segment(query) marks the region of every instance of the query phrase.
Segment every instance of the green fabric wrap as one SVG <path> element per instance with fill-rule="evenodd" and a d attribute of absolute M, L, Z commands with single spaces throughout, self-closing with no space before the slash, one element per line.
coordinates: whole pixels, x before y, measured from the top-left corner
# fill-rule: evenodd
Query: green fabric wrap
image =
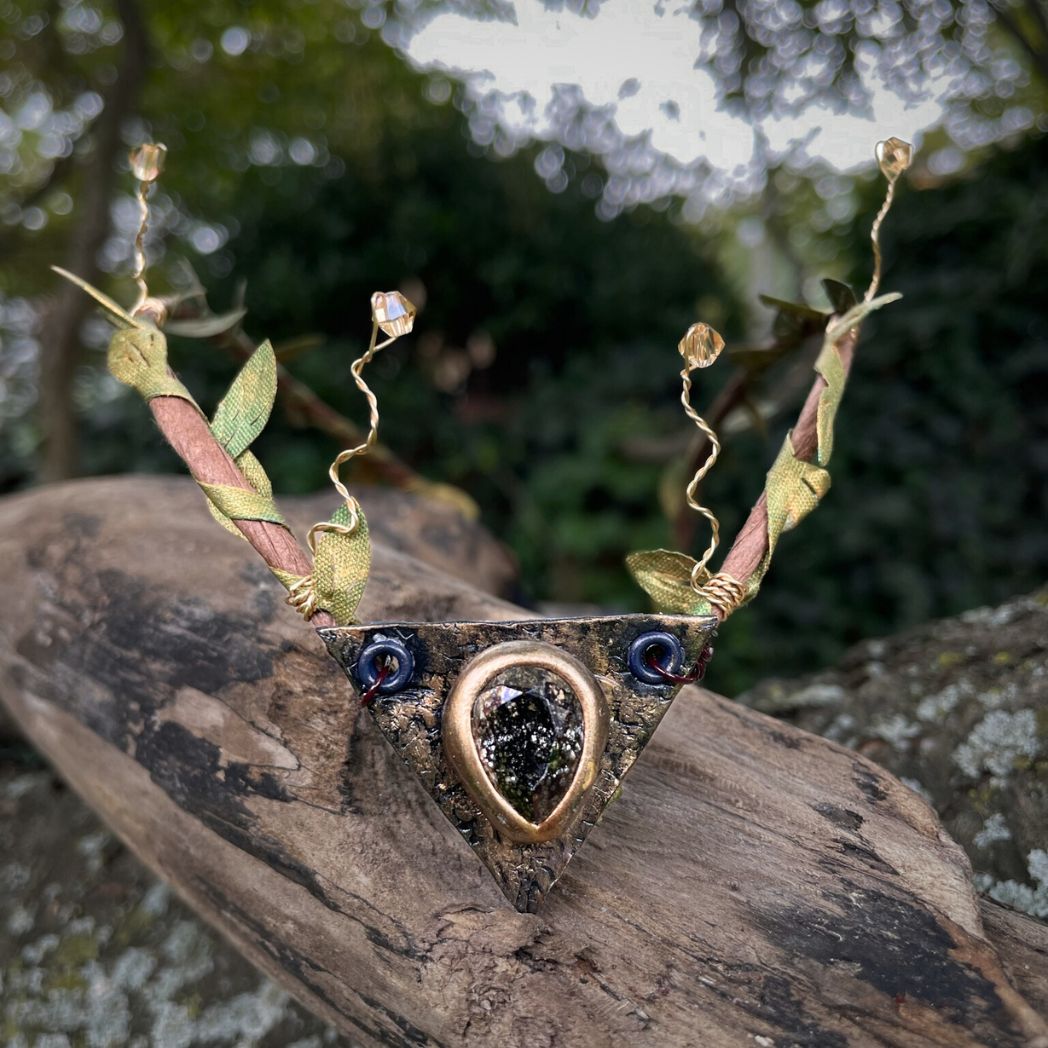
<path fill-rule="evenodd" d="M 132 387 L 147 401 L 158 396 L 174 396 L 196 404 L 185 386 L 168 369 L 166 340 L 163 334 L 155 328 L 142 326 L 118 329 L 110 341 L 107 357 L 107 365 L 112 375 L 124 384 Z"/>
<path fill-rule="evenodd" d="M 234 459 L 253 490 L 232 486 L 197 482 L 207 499 L 209 511 L 219 524 L 234 535 L 245 538 L 234 520 L 253 520 L 288 526 L 273 501 L 271 484 L 262 466 L 248 448 L 262 430 L 270 414 L 276 393 L 276 359 L 269 341 L 260 346 L 244 365 L 216 410 L 210 428 L 217 440 Z M 107 360 L 109 370 L 119 381 L 132 387 L 146 400 L 161 396 L 177 396 L 200 410 L 190 393 L 168 368 L 166 338 L 158 329 L 142 324 L 118 328 L 110 342 Z M 276 570 L 278 577 L 287 574 Z"/>
<path fill-rule="evenodd" d="M 215 485 L 198 482 L 201 489 L 218 512 L 230 520 L 247 520 L 264 521 L 285 526 L 286 522 L 277 509 L 271 496 L 258 492 L 252 492 L 240 487 L 223 485 Z"/>

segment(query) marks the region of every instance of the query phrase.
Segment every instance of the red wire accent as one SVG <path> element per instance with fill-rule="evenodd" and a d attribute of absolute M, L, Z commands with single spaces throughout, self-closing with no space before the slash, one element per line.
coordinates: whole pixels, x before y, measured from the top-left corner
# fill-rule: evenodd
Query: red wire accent
<path fill-rule="evenodd" d="M 361 695 L 361 705 L 367 707 L 371 704 L 385 680 L 390 676 L 393 671 L 393 661 L 388 657 L 383 659 L 375 680 L 371 686 Z"/>
<path fill-rule="evenodd" d="M 667 681 L 678 684 L 694 683 L 703 679 L 713 652 L 712 646 L 708 645 L 702 650 L 696 663 L 687 674 L 674 674 L 661 665 L 657 660 L 654 654 L 649 654 L 646 660 L 648 666 Z"/>

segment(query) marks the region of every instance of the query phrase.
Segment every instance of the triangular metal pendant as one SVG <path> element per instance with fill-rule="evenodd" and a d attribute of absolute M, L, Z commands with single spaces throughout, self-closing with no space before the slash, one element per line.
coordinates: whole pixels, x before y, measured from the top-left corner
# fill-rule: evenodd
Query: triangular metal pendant
<path fill-rule="evenodd" d="M 678 616 L 635 615 L 508 622 L 393 623 L 321 629 L 320 634 L 358 692 L 368 696 L 375 721 L 394 749 L 414 771 L 443 812 L 485 863 L 517 910 L 534 912 L 604 811 L 680 689 L 679 679 L 707 659 L 716 619 Z"/>

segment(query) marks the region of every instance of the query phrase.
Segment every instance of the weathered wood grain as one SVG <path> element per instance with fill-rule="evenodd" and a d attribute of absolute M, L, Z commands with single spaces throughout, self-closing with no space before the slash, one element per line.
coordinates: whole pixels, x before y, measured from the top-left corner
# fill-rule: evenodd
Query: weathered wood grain
<path fill-rule="evenodd" d="M 614 804 L 538 915 L 517 914 L 357 708 L 337 667 L 288 608 L 249 549 L 217 532 L 187 483 L 130 479 L 65 485 L 0 503 L 0 565 L 8 597 L 0 608 L 0 697 L 28 735 L 136 852 L 267 971 L 345 1031 L 367 1044 L 637 1046 L 1048 1045 L 1048 1028 L 1010 978 L 985 934 L 966 859 L 919 796 L 855 753 L 694 688 L 681 695 Z M 508 618 L 521 611 L 410 558 L 379 548 L 363 615 L 403 619 Z"/>
<path fill-rule="evenodd" d="M 982 912 L 984 928 L 1005 964 L 1006 969 L 1017 987 L 1031 1005 L 1043 1015 L 1048 1014 L 1048 926 L 989 899 L 983 899 Z"/>
<path fill-rule="evenodd" d="M 745 704 L 860 751 L 922 792 L 939 814 L 948 832 L 967 851 L 981 889 L 998 901 L 1043 917 L 1048 916 L 1048 706 L 1048 588 L 1015 597 L 996 607 L 973 609 L 955 618 L 928 623 L 886 640 L 868 640 L 853 647 L 830 669 L 796 680 L 769 679 L 740 698 Z"/>

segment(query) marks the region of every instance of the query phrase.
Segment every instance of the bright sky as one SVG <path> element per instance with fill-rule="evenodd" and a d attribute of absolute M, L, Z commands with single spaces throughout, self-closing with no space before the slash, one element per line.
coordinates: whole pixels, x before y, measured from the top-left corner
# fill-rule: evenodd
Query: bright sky
<path fill-rule="evenodd" d="M 650 129 L 652 149 L 684 167 L 706 161 L 714 174 L 705 192 L 743 188 L 756 158 L 753 126 L 720 108 L 713 76 L 694 65 L 703 54 L 700 24 L 686 13 L 690 4 L 623 2 L 603 4 L 594 17 L 546 8 L 540 0 L 515 0 L 516 22 L 479 21 L 449 10 L 439 13 L 419 29 L 408 45 L 408 56 L 423 69 L 444 70 L 466 83 L 472 99 L 481 100 L 495 92 L 505 97 L 490 111 L 499 128 L 513 139 L 557 137 L 550 110 L 556 84 L 577 84 L 590 107 L 609 107 L 614 125 L 622 136 L 633 137 Z M 874 142 L 895 135 L 913 142 L 923 130 L 941 121 L 944 105 L 933 89 L 928 99 L 911 107 L 872 78 L 866 84 L 872 98 L 872 116 L 835 112 L 815 105 L 792 117 L 766 120 L 761 126 L 772 152 L 779 156 L 792 152 L 795 158 L 820 157 L 842 172 L 873 163 Z M 635 79 L 633 95 L 622 85 Z"/>

